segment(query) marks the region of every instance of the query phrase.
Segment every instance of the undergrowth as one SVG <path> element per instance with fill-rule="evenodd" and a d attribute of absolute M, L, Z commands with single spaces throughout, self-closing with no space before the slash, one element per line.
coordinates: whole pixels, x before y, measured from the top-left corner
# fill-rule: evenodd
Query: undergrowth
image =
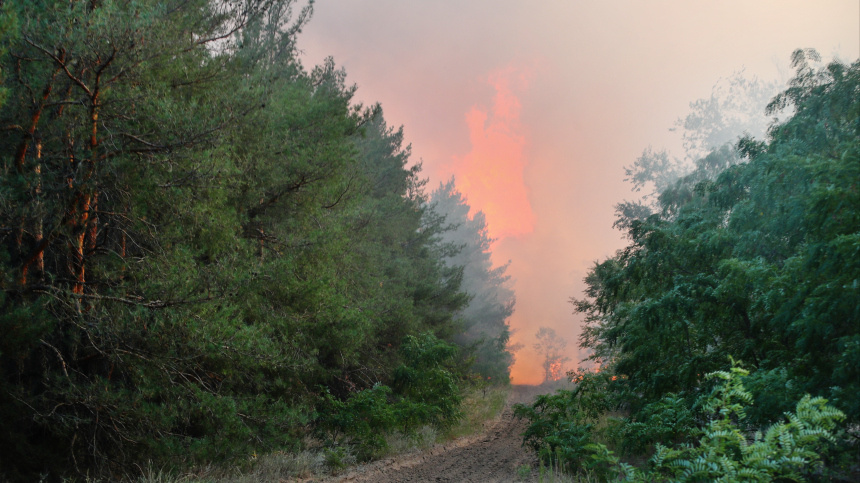
<path fill-rule="evenodd" d="M 842 433 L 838 424 L 846 418 L 843 413 L 829 405 L 825 399 L 806 395 L 798 401 L 794 412 L 786 412 L 782 421 L 777 421 L 765 428 L 750 425 L 746 418 L 746 410 L 754 399 L 741 382 L 749 373 L 733 361 L 731 370 L 709 373 L 706 378 L 718 381 L 711 394 L 701 402 L 701 408 L 695 416 L 673 394 L 646 408 L 638 420 L 607 418 L 608 400 L 601 383 L 602 374 L 591 374 L 581 380 L 578 389 L 539 397 L 532 406 L 515 405 L 515 414 L 530 421 L 523 441 L 537 451 L 542 465 L 548 465 L 553 481 L 576 481 L 556 478 L 556 474 L 587 480 L 652 482 L 657 481 L 688 482 L 711 481 L 805 481 L 824 469 L 824 459 Z M 621 460 L 610 447 L 651 453 L 647 462 L 635 467 Z M 635 438 L 640 444 L 631 444 Z"/>
<path fill-rule="evenodd" d="M 306 450 L 295 452 L 278 451 L 260 455 L 254 454 L 248 455 L 247 464 L 240 466 L 222 467 L 206 466 L 182 473 L 172 472 L 167 469 L 150 466 L 139 468 L 135 476 L 128 475 L 124 480 L 129 483 L 247 483 L 262 481 L 278 481 L 340 473 L 359 462 L 349 444 L 325 448 L 317 441 L 309 441 Z M 435 444 L 479 433 L 483 430 L 485 423 L 497 417 L 503 409 L 511 388 L 475 385 L 464 392 L 460 408 L 463 417 L 445 430 L 439 430 L 428 424 L 408 433 L 396 431 L 384 435 L 385 443 L 383 450 L 374 455 L 374 459 L 381 459 L 427 448 Z"/>
<path fill-rule="evenodd" d="M 464 398 L 462 405 L 463 417 L 454 425 L 442 433 L 442 440 L 450 440 L 475 434 L 482 431 L 484 423 L 493 419 L 501 413 L 510 392 L 510 386 L 506 387 L 477 387 L 470 390 Z"/>

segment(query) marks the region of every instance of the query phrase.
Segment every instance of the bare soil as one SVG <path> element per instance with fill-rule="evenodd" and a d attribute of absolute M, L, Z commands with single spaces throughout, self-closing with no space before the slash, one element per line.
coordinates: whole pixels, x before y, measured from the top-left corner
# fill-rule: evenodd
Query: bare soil
<path fill-rule="evenodd" d="M 480 434 L 437 445 L 423 451 L 401 455 L 356 467 L 340 475 L 322 480 L 328 482 L 363 482 L 382 483 L 405 482 L 514 482 L 519 481 L 530 482 L 538 480 L 538 460 L 531 449 L 522 446 L 522 434 L 525 429 L 525 422 L 513 417 L 511 406 L 516 403 L 530 403 L 542 390 L 534 386 L 513 386 L 510 397 L 505 408 L 498 418 L 487 423 Z M 526 473 L 525 466 L 532 469 Z"/>

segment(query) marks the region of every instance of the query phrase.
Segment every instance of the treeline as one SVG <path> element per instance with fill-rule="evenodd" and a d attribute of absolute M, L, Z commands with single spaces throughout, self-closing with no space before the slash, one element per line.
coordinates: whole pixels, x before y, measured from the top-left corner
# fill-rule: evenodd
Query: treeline
<path fill-rule="evenodd" d="M 745 137 L 731 147 L 721 147 L 697 162 L 695 170 L 663 189 L 654 213 L 620 204 L 618 225 L 625 229 L 631 243 L 610 259 L 596 264 L 586 277 L 586 298 L 573 301 L 577 312 L 587 317 L 581 345 L 591 350 L 601 372 L 572 374 L 578 388 L 540 399 L 536 405 L 518 410 L 532 422 L 526 439 L 548 459 L 554 459 L 571 470 L 645 481 L 762 481 L 848 477 L 857 469 L 860 414 L 860 103 L 860 61 L 848 65 L 835 61 L 819 69 L 817 52 L 797 50 L 792 57 L 796 75 L 768 106 L 768 115 L 788 110 L 789 118 L 770 126 L 766 141 Z M 637 469 L 617 463 L 622 455 L 647 462 Z M 625 416 L 607 420 L 606 413 L 619 411 Z"/>
<path fill-rule="evenodd" d="M 506 381 L 510 355 L 504 350 L 513 295 L 502 289 L 504 270 L 489 266 L 485 225 L 470 226 L 470 216 L 432 211 L 418 167 L 410 165 L 402 131 L 387 126 L 379 107 L 356 104 L 344 73 L 330 60 L 308 72 L 298 60 L 294 39 L 311 15 L 311 6 L 299 7 L 291 0 L 144 0 L 131 2 L 31 0 L 0 3 L 0 124 L 0 375 L 0 480 L 127 474 L 137 464 L 177 466 L 238 459 L 271 450 L 298 450 L 310 436 L 330 444 L 350 444 L 360 457 L 369 458 L 384 446 L 387 431 L 411 432 L 424 425 L 444 427 L 457 420 L 462 386 L 475 378 Z M 469 328 L 481 325 L 467 309 L 472 300 L 484 300 L 497 314 L 491 331 L 461 336 Z M 456 243 L 442 239 L 447 229 L 465 224 L 474 239 Z M 460 288 L 483 271 L 490 287 Z M 455 257 L 472 249 L 469 260 Z"/>
<path fill-rule="evenodd" d="M 462 289 L 471 296 L 469 302 L 460 313 L 464 323 L 459 334 L 455 338 L 458 344 L 471 349 L 473 370 L 492 384 L 510 384 L 510 367 L 514 361 L 514 354 L 519 347 L 510 344 L 510 329 L 507 322 L 514 310 L 515 296 L 509 282 L 511 277 L 505 274 L 510 262 L 497 267 L 493 266 L 490 248 L 495 239 L 490 237 L 485 215 L 481 210 L 470 215 L 471 208 L 463 194 L 458 191 L 453 178 L 438 187 L 431 195 L 430 202 L 434 212 L 445 217 L 447 224 L 440 237 L 441 242 L 447 245 L 452 251 L 442 259 L 446 265 L 452 267 L 463 267 Z"/>

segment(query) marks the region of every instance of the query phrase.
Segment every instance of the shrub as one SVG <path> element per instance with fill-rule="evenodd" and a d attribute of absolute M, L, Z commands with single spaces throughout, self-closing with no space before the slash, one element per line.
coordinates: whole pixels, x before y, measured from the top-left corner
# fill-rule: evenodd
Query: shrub
<path fill-rule="evenodd" d="M 618 426 L 618 435 L 621 440 L 621 444 L 625 451 L 636 454 L 642 454 L 651 446 L 658 443 L 668 445 L 687 442 L 695 430 L 695 422 L 694 415 L 684 399 L 675 394 L 670 393 L 654 403 L 646 405 L 640 412 L 633 417 L 621 420 Z"/>
<path fill-rule="evenodd" d="M 342 400 L 335 397 L 326 389 L 322 389 L 322 396 L 318 405 L 317 432 L 328 443 L 334 445 L 349 444 L 359 460 L 367 460 L 379 455 L 388 447 L 386 436 L 397 430 L 408 436 L 423 426 L 430 425 L 438 429 L 447 428 L 461 418 L 460 404 L 462 399 L 453 367 L 457 349 L 428 332 L 419 336 L 407 336 L 401 350 L 403 362 L 394 372 L 392 387 L 377 383 L 371 388 L 351 393 L 347 398 Z"/>
<path fill-rule="evenodd" d="M 745 418 L 745 407 L 751 404 L 752 396 L 744 387 L 740 379 L 749 373 L 734 363 L 730 371 L 720 371 L 708 374 L 709 378 L 722 379 L 723 383 L 715 388 L 705 407 L 713 417 L 704 430 L 698 445 L 670 449 L 659 444 L 651 460 L 652 468 L 646 479 L 650 481 L 665 479 L 671 481 L 770 481 L 777 478 L 801 481 L 821 464 L 821 456 L 827 441 L 834 441 L 833 430 L 845 416 L 842 412 L 828 405 L 826 399 L 805 395 L 797 404 L 795 412 L 785 414 L 786 421 L 773 424 L 763 433 L 756 431 L 753 440 L 749 441 L 741 426 Z"/>
<path fill-rule="evenodd" d="M 393 428 L 396 422 L 395 410 L 389 400 L 392 391 L 390 387 L 378 384 L 369 389 L 354 393 L 345 400 L 338 400 L 327 391 L 323 393 L 319 417 L 317 421 L 318 427 L 327 443 L 337 445 L 348 442 L 356 448 L 357 457 L 362 460 L 369 459 L 386 447 L 385 434 Z"/>
<path fill-rule="evenodd" d="M 771 425 L 764 431 L 755 431 L 746 418 L 746 408 L 752 404 L 753 398 L 741 381 L 749 373 L 733 361 L 732 369 L 706 374 L 707 379 L 717 379 L 719 383 L 703 403 L 708 422 L 700 430 L 695 427 L 692 411 L 683 405 L 683 399 L 671 394 L 644 409 L 637 420 L 623 422 L 620 431 L 628 441 L 641 436 L 642 443 L 659 441 L 673 442 L 674 449 L 658 442 L 647 469 L 635 469 L 623 463 L 604 445 L 594 441 L 593 419 L 585 409 L 592 409 L 596 401 L 607 401 L 598 396 L 584 397 L 575 391 L 559 391 L 555 394 L 540 396 L 532 406 L 515 405 L 515 415 L 529 419 L 530 424 L 524 435 L 524 443 L 535 449 L 544 461 L 554 464 L 569 472 L 590 474 L 605 479 L 623 478 L 629 481 L 670 481 L 677 482 L 720 481 L 771 481 L 775 479 L 802 481 L 820 468 L 829 444 L 835 442 L 834 431 L 846 415 L 829 405 L 825 398 L 804 395 L 796 405 L 795 411 L 785 413 L 785 420 Z M 697 434 L 701 435 L 696 443 L 679 443 Z"/>

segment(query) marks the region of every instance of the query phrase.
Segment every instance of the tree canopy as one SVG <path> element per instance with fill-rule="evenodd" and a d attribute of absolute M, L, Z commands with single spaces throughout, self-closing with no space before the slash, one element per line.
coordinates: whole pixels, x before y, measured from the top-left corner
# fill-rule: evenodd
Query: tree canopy
<path fill-rule="evenodd" d="M 0 147 L 0 394 L 0 479 L 31 480 L 46 474 L 55 479 L 87 475 L 118 475 L 147 460 L 168 466 L 233 460 L 261 451 L 299 448 L 310 434 L 335 443 L 355 445 L 365 458 L 378 449 L 380 432 L 428 424 L 445 427 L 458 417 L 459 392 L 468 371 L 468 357 L 456 347 L 461 315 L 471 297 L 461 290 L 463 270 L 447 260 L 454 253 L 439 239 L 446 227 L 429 209 L 419 165 L 411 165 L 402 130 L 387 126 L 380 107 L 355 103 L 355 89 L 331 59 L 307 71 L 296 58 L 295 37 L 309 19 L 312 6 L 288 0 L 213 2 L 206 0 L 75 1 L 4 2 L 0 8 Z M 385 424 L 368 433 L 359 415 L 372 407 Z M 418 384 L 434 380 L 432 390 Z"/>
<path fill-rule="evenodd" d="M 617 226 L 625 230 L 630 244 L 608 259 L 595 264 L 587 275 L 585 297 L 571 300 L 586 320 L 580 342 L 599 366 L 599 372 L 577 371 L 569 374 L 577 388 L 539 399 L 534 405 L 518 407 L 518 413 L 531 421 L 525 440 L 545 457 L 574 472 L 586 472 L 603 479 L 624 477 L 628 481 L 768 481 L 779 477 L 795 480 L 848 475 L 857 461 L 857 427 L 860 417 L 860 227 L 860 60 L 848 65 L 835 61 L 821 68 L 816 52 L 798 49 L 792 56 L 795 78 L 767 105 L 767 115 L 788 111 L 786 119 L 772 123 L 763 141 L 745 135 L 732 147 L 720 146 L 695 162 L 695 170 L 671 180 L 658 177 L 661 168 L 674 168 L 665 156 L 647 152 L 633 183 L 656 181 L 661 189 L 653 206 L 631 203 L 620 205 Z M 649 458 L 639 469 L 621 463 L 615 453 Z"/>
<path fill-rule="evenodd" d="M 696 170 L 659 194 L 660 212 L 629 224 L 630 245 L 612 258 L 595 266 L 587 277 L 587 298 L 575 301 L 576 308 L 589 318 L 583 341 L 620 376 L 643 404 L 672 391 L 694 397 L 702 389 L 702 374 L 725 368 L 729 355 L 754 365 L 748 384 L 759 403 L 754 411 L 770 416 L 787 410 L 786 397 L 808 393 L 826 397 L 853 421 L 860 417 L 857 340 L 860 335 L 860 301 L 855 282 L 860 276 L 857 253 L 860 230 L 860 197 L 856 181 L 860 178 L 860 105 L 856 94 L 860 88 L 860 64 L 833 63 L 815 70 L 809 52 L 799 51 L 792 58 L 797 72 L 788 89 L 774 98 L 768 110 L 794 109 L 793 116 L 770 127 L 767 142 L 744 137 L 737 145 L 743 164 L 722 163 L 718 176 L 708 175 L 709 158 L 723 155 L 717 150 L 700 162 Z"/>

